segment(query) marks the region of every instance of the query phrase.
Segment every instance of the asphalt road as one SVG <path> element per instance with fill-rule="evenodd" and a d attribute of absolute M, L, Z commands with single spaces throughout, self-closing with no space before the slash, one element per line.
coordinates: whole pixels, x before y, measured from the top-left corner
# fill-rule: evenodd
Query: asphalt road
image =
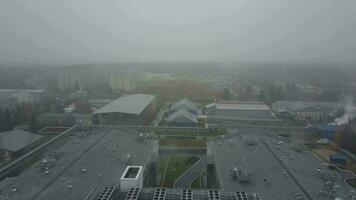
<path fill-rule="evenodd" d="M 199 161 L 196 163 L 181 176 L 176 180 L 173 186 L 173 188 L 179 188 L 186 189 L 190 188 L 191 185 L 194 180 L 201 175 L 204 170 L 206 170 L 207 166 L 206 158 L 205 156 L 201 156 Z"/>

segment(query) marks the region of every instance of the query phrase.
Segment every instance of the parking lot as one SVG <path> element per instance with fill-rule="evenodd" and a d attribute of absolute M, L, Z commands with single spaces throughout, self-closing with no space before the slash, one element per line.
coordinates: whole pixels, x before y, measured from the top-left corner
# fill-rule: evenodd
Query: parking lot
<path fill-rule="evenodd" d="M 211 142 L 209 145 L 212 149 L 220 186 L 223 190 L 232 191 L 237 191 L 258 192 L 265 200 L 274 199 L 295 199 L 301 195 L 306 199 L 334 199 L 338 197 L 346 199 L 352 189 L 343 182 L 343 178 L 350 177 L 350 174 L 329 170 L 322 161 L 308 151 L 296 152 L 295 147 L 303 144 L 302 133 L 298 132 L 291 132 L 289 137 L 282 137 L 270 130 L 256 129 L 248 129 L 244 130 L 240 128 L 239 130 L 230 130 L 230 134 L 226 136 Z M 237 180 L 232 177 L 232 170 L 235 168 L 242 169 L 251 173 L 254 180 L 252 183 L 243 183 Z M 325 195 L 323 185 L 326 183 L 325 176 L 332 177 L 334 182 L 332 195 Z"/>

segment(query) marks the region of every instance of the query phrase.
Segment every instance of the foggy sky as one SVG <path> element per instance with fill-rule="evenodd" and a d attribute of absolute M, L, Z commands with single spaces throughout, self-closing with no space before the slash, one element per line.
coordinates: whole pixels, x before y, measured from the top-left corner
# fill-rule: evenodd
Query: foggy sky
<path fill-rule="evenodd" d="M 152 61 L 245 61 L 262 62 L 316 62 L 348 63 L 356 61 L 356 1 L 351 0 L 188 0 L 29 0 L 0 0 L 0 63 L 70 63 Z"/>

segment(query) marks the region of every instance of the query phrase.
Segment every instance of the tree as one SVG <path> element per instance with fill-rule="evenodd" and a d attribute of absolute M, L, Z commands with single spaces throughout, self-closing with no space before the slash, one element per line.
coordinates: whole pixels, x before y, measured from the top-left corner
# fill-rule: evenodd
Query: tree
<path fill-rule="evenodd" d="M 2 109 L 0 109 L 0 132 L 3 131 L 4 131 L 4 117 Z"/>
<path fill-rule="evenodd" d="M 29 126 L 29 128 L 30 132 L 35 133 L 37 133 L 39 129 L 39 124 L 37 116 L 37 112 L 35 111 L 33 111 L 31 115 Z"/>
<path fill-rule="evenodd" d="M 14 115 L 13 120 L 14 125 L 19 125 L 25 122 L 26 120 L 25 114 L 24 107 L 23 105 L 18 105 L 14 111 Z"/>
<path fill-rule="evenodd" d="M 75 81 L 75 91 L 77 91 L 81 88 L 79 88 L 79 85 L 76 79 Z"/>
<path fill-rule="evenodd" d="M 4 113 L 3 114 L 3 131 L 5 131 L 12 130 L 13 128 L 13 121 L 10 110 L 9 109 L 5 109 Z"/>
<path fill-rule="evenodd" d="M 66 114 L 64 121 L 64 126 L 69 126 L 67 127 L 73 126 L 76 122 L 76 120 L 73 114 L 71 113 L 67 113 L 69 114 Z"/>
<path fill-rule="evenodd" d="M 266 97 L 263 89 L 261 89 L 259 94 L 258 99 L 260 101 L 265 101 L 266 99 Z"/>
<path fill-rule="evenodd" d="M 223 100 L 231 100 L 231 93 L 229 89 L 228 88 L 224 88 L 223 93 Z"/>

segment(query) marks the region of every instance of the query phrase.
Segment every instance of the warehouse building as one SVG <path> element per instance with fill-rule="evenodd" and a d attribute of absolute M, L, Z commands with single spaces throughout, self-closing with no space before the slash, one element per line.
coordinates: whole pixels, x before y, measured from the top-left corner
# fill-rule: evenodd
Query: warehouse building
<path fill-rule="evenodd" d="M 321 121 L 325 119 L 332 119 L 336 117 L 337 112 L 343 110 L 343 106 L 337 102 L 325 102 L 319 101 L 321 102 L 313 101 L 276 101 L 272 106 L 272 110 L 277 114 L 286 116 L 287 115 L 292 117 L 297 120 L 306 120 L 310 122 L 316 122 Z"/>
<path fill-rule="evenodd" d="M 146 125 L 150 123 L 154 117 L 156 112 L 156 104 L 155 97 L 151 95 L 139 94 L 135 94 L 131 95 L 128 95 L 121 97 L 114 101 L 108 104 L 96 111 L 92 115 L 92 124 L 111 125 Z"/>
<path fill-rule="evenodd" d="M 216 103 L 216 117 L 224 119 L 270 119 L 274 118 L 274 115 L 269 107 L 265 104 L 261 102 L 253 102 L 233 101 L 220 101 Z"/>

